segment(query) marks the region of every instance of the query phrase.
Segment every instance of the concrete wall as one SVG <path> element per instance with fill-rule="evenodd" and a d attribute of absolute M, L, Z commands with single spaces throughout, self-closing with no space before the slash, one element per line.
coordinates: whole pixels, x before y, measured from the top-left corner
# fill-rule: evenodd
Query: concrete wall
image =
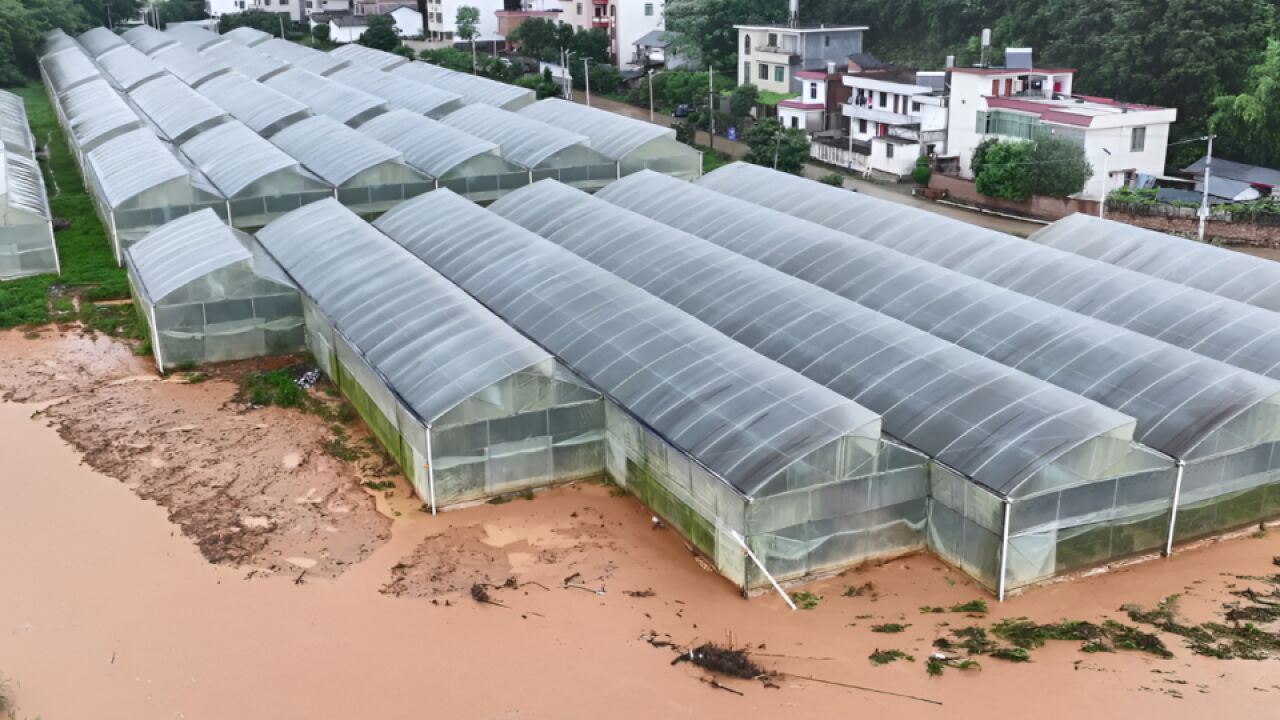
<path fill-rule="evenodd" d="M 1280 226 L 1263 225 L 1241 222 L 1230 222 L 1210 219 L 1206 224 L 1206 240 L 1229 245 L 1246 245 L 1256 247 L 1266 247 L 1280 249 Z M 1161 232 L 1188 237 L 1195 237 L 1198 233 L 1198 219 L 1191 217 L 1152 215 L 1115 212 L 1108 210 L 1107 218 L 1113 220 Z"/>
<path fill-rule="evenodd" d="M 1052 221 L 1077 213 L 1096 215 L 1098 211 L 1097 201 L 1072 198 L 1056 198 L 1036 196 L 1024 201 L 1017 201 L 986 196 L 977 192 L 976 185 L 973 181 L 941 174 L 935 172 L 932 176 L 928 188 L 933 191 L 945 191 L 949 200 L 982 208 L 1028 217 Z"/>

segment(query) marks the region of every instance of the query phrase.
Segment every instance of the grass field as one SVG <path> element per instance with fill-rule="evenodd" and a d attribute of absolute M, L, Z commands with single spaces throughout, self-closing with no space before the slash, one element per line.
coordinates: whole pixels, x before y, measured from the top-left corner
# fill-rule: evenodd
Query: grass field
<path fill-rule="evenodd" d="M 40 83 L 33 82 L 13 91 L 23 97 L 31 126 L 39 144 L 48 145 L 50 157 L 42 164 L 53 216 L 70 222 L 70 226 L 55 235 L 62 269 L 62 278 L 49 275 L 26 278 L 0 283 L 0 328 L 42 324 L 50 321 L 49 287 L 57 283 L 65 284 L 85 301 L 129 298 L 129 291 L 125 271 L 116 265 L 107 236 L 97 216 L 48 97 Z"/>

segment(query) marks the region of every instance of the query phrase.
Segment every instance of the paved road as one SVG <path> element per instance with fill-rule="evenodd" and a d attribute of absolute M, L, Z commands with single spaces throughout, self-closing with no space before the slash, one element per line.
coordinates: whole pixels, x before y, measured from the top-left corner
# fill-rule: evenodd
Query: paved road
<path fill-rule="evenodd" d="M 907 205 L 987 228 L 1021 236 L 1026 236 L 1042 228 L 1042 224 L 1004 216 L 989 214 L 926 200 L 912 194 L 913 184 L 885 184 L 872 182 L 840 172 L 846 176 L 845 187 L 876 198 Z M 593 96 L 591 102 L 592 106 L 637 119 L 646 121 L 650 119 L 648 110 L 600 96 Z M 698 131 L 697 142 L 704 146 L 711 146 L 733 158 L 741 158 L 747 151 L 746 144 L 717 136 L 713 141 L 705 131 Z M 816 179 L 832 173 L 833 169 L 815 164 L 806 164 L 803 173 L 805 177 Z M 654 113 L 653 122 L 667 126 L 671 125 L 672 119 L 669 115 Z M 580 103 L 584 102 L 583 93 L 579 91 L 574 94 L 573 100 Z"/>

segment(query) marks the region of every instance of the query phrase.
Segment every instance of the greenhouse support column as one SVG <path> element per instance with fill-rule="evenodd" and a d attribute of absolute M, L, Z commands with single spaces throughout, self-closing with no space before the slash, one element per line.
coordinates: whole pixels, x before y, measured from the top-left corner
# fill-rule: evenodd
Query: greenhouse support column
<path fill-rule="evenodd" d="M 999 572 L 997 583 L 997 598 L 999 602 L 1004 602 L 1006 591 L 1006 576 L 1011 508 L 1011 501 L 1005 497 L 1003 514 Z"/>
<path fill-rule="evenodd" d="M 158 328 L 155 317 L 155 308 L 152 304 L 149 314 L 150 316 L 152 346 L 157 362 L 157 367 L 161 374 L 164 375 L 164 363 L 162 355 L 160 339 L 158 335 Z"/>
<path fill-rule="evenodd" d="M 767 570 L 763 564 L 749 547 L 743 537 L 735 530 L 730 529 L 731 535 L 735 541 L 739 543 L 749 559 L 753 562 L 769 581 L 776 592 L 782 597 L 784 601 L 793 611 L 797 609 L 795 604 L 772 575 Z"/>
<path fill-rule="evenodd" d="M 1179 458 L 1176 462 L 1177 468 L 1171 511 L 1168 534 L 1164 554 L 1167 557 L 1171 555 L 1174 541 L 1176 520 L 1180 498 L 1181 487 L 1185 471 L 1186 462 Z"/>
<path fill-rule="evenodd" d="M 47 224 L 53 249 L 55 264 L 55 274 L 61 275 L 60 258 L 51 219 L 47 223 Z"/>
<path fill-rule="evenodd" d="M 426 465 L 429 496 L 429 502 L 433 517 L 437 512 L 435 492 L 432 447 L 432 428 L 427 425 L 426 432 Z"/>

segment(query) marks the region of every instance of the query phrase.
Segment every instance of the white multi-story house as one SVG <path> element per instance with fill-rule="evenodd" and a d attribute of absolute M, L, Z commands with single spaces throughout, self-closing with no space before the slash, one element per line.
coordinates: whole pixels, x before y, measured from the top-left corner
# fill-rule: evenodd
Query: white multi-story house
<path fill-rule="evenodd" d="M 333 42 L 346 43 L 357 42 L 367 29 L 369 19 L 377 16 L 370 14 L 342 14 L 329 17 L 330 38 Z M 386 8 L 381 14 L 391 18 L 396 32 L 400 37 L 421 37 L 423 33 L 423 17 L 413 6 L 403 4 Z"/>
<path fill-rule="evenodd" d="M 866 170 L 901 177 L 909 176 L 920 157 L 936 155 L 945 151 L 947 122 L 947 102 L 944 73 L 924 73 L 908 68 L 890 65 L 842 75 L 840 80 L 848 90 L 847 100 L 839 109 L 846 120 L 851 154 L 858 155 L 865 153 Z"/>
<path fill-rule="evenodd" d="M 783 94 L 800 93 L 802 78 L 796 73 L 808 71 L 824 71 L 831 62 L 844 67 L 848 55 L 861 53 L 865 26 L 805 27 L 786 25 L 734 25 L 738 32 L 738 84 L 755 84 L 760 90 Z"/>
<path fill-rule="evenodd" d="M 986 137 L 1025 139 L 1054 136 L 1080 144 L 1094 172 L 1081 195 L 1095 199 L 1121 186 L 1132 184 L 1139 175 L 1159 176 L 1164 173 L 1170 126 L 1176 121 L 1177 109 L 1130 104 L 1109 99 L 1073 94 L 1074 70 L 1032 68 L 1030 49 L 1010 49 L 1006 56 L 1011 67 L 958 67 L 951 70 L 947 150 L 958 159 L 961 175 L 972 177 L 971 161 L 974 149 Z"/>
<path fill-rule="evenodd" d="M 500 22 L 500 27 L 514 27 L 513 19 L 535 17 L 571 25 L 580 31 L 598 29 L 605 31 L 609 38 L 609 53 L 619 68 L 645 65 L 644 59 L 636 57 L 635 48 L 638 42 L 654 31 L 664 29 L 664 14 L 665 0 L 522 0 L 519 9 L 501 9 L 498 14 L 504 22 Z"/>

